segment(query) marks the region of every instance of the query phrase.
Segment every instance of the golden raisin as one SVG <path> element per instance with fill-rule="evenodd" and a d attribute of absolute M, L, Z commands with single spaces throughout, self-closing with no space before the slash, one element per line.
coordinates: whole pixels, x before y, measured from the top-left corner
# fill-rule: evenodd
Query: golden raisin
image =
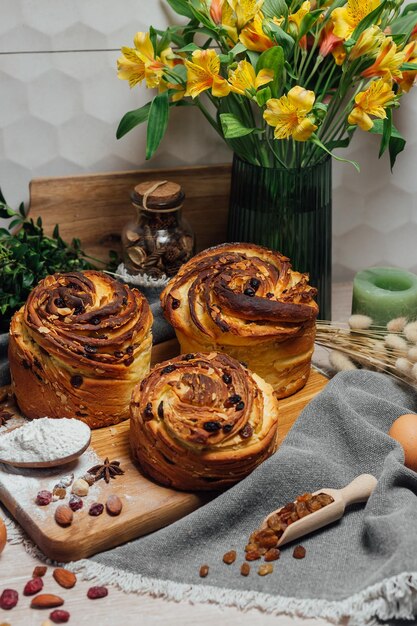
<path fill-rule="evenodd" d="M 260 559 L 261 555 L 259 551 L 257 550 L 254 550 L 247 552 L 245 557 L 246 559 L 246 561 L 252 561 Z"/>
<path fill-rule="evenodd" d="M 280 550 L 276 548 L 270 548 L 266 553 L 264 556 L 264 560 L 267 562 L 274 561 L 280 558 Z"/>
<path fill-rule="evenodd" d="M 209 570 L 209 566 L 207 565 L 203 565 L 200 567 L 199 574 L 201 578 L 203 578 L 207 577 Z"/>
<path fill-rule="evenodd" d="M 300 545 L 295 547 L 293 553 L 293 557 L 297 559 L 302 559 L 304 558 L 306 554 L 306 549 L 302 546 Z"/>
<path fill-rule="evenodd" d="M 236 551 L 234 550 L 230 550 L 223 555 L 223 562 L 229 565 L 230 564 L 234 563 L 236 559 Z"/>
<path fill-rule="evenodd" d="M 273 565 L 269 563 L 268 564 L 264 564 L 259 567 L 258 571 L 258 575 L 263 576 L 271 574 L 273 571 Z"/>
<path fill-rule="evenodd" d="M 246 562 L 241 565 L 240 572 L 242 576 L 248 576 L 250 572 L 250 565 Z"/>

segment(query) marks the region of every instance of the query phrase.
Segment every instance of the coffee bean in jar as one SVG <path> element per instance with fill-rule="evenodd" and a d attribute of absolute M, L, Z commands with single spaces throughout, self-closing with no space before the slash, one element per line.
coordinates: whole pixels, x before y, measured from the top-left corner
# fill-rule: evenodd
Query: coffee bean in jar
<path fill-rule="evenodd" d="M 185 197 L 184 191 L 179 184 L 167 181 L 148 181 L 137 185 L 131 195 L 132 204 L 136 211 L 136 221 L 128 224 L 123 230 L 122 237 L 124 264 L 129 273 L 133 275 L 142 275 L 157 279 L 174 276 L 182 265 L 194 255 L 194 235 L 192 229 L 182 214 L 182 208 Z"/>

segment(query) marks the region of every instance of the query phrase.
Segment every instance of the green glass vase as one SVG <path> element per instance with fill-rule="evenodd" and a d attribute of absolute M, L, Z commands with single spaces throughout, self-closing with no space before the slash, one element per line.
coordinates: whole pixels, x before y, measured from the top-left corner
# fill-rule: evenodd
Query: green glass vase
<path fill-rule="evenodd" d="M 278 251 L 289 257 L 295 270 L 309 273 L 310 283 L 318 289 L 317 301 L 320 308 L 319 319 L 331 320 L 332 217 L 332 164 L 330 156 L 312 166 L 294 169 L 278 168 L 271 168 L 250 164 L 235 155 L 233 160 L 228 228 L 228 240 L 234 242 L 247 242 L 262 245 Z"/>

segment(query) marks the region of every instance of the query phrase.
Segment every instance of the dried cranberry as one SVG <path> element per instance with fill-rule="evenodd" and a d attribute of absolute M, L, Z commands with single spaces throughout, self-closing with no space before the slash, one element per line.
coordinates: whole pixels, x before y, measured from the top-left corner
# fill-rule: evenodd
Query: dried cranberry
<path fill-rule="evenodd" d="M 4 610 L 10 610 L 16 606 L 18 602 L 18 592 L 12 589 L 5 589 L 2 593 L 0 597 L 0 608 Z"/>
<path fill-rule="evenodd" d="M 248 423 L 240 430 L 239 435 L 244 439 L 250 438 L 253 434 L 253 430 L 252 426 Z"/>
<path fill-rule="evenodd" d="M 182 358 L 183 361 L 189 361 L 193 359 L 194 359 L 195 355 L 191 353 L 184 355 Z"/>
<path fill-rule="evenodd" d="M 90 345 L 86 345 L 84 349 L 86 353 L 90 354 L 94 354 L 97 353 L 97 347 L 95 346 Z"/>
<path fill-rule="evenodd" d="M 83 377 L 80 375 L 75 375 L 73 376 L 72 376 L 70 381 L 72 386 L 75 388 L 80 388 L 83 382 Z"/>
<path fill-rule="evenodd" d="M 87 592 L 87 597 L 90 599 L 97 599 L 105 597 L 108 595 L 108 590 L 106 587 L 102 586 L 92 586 Z"/>
<path fill-rule="evenodd" d="M 160 419 L 163 419 L 164 417 L 163 402 L 162 400 L 158 406 L 157 412 Z"/>
<path fill-rule="evenodd" d="M 99 325 L 100 323 L 100 318 L 96 316 L 94 317 L 90 320 L 91 322 L 91 324 L 95 325 Z"/>
<path fill-rule="evenodd" d="M 121 351 L 115 351 L 114 354 L 115 357 L 118 358 L 122 358 L 123 356 L 123 352 Z"/>
<path fill-rule="evenodd" d="M 53 495 L 50 491 L 44 490 L 42 490 L 38 492 L 36 499 L 36 504 L 41 505 L 39 506 L 44 506 L 48 505 L 52 501 Z"/>
<path fill-rule="evenodd" d="M 250 286 L 256 291 L 259 288 L 260 284 L 260 280 L 254 277 L 255 278 L 251 278 L 250 282 Z"/>
<path fill-rule="evenodd" d="M 173 298 L 172 303 L 172 309 L 175 310 L 179 308 L 181 303 L 180 304 L 180 300 Z"/>
<path fill-rule="evenodd" d="M 65 623 L 69 621 L 70 615 L 68 611 L 57 609 L 50 613 L 49 618 L 52 622 L 59 624 L 60 623 Z"/>
<path fill-rule="evenodd" d="M 98 516 L 102 514 L 104 509 L 104 505 L 100 503 L 93 503 L 90 507 L 89 511 L 89 515 L 92 516 Z"/>
<path fill-rule="evenodd" d="M 210 433 L 214 432 L 216 432 L 221 429 L 221 425 L 219 422 L 209 421 L 203 424 L 204 431 L 205 430 Z"/>
<path fill-rule="evenodd" d="M 74 310 L 74 314 L 77 315 L 82 314 L 84 311 L 84 307 L 80 305 L 77 305 Z"/>
<path fill-rule="evenodd" d="M 130 356 L 130 357 L 123 362 L 123 363 L 126 367 L 130 366 L 133 362 L 134 360 L 134 356 Z"/>
<path fill-rule="evenodd" d="M 246 404 L 242 401 L 241 401 L 236 404 L 235 409 L 236 411 L 240 411 L 244 409 L 245 405 Z"/>
<path fill-rule="evenodd" d="M 143 412 L 143 415 L 145 420 L 149 420 L 153 419 L 154 415 L 153 416 L 152 403 L 150 402 L 148 402 Z"/>
<path fill-rule="evenodd" d="M 274 294 L 272 292 L 268 292 L 266 295 L 266 298 L 270 299 L 273 298 Z"/>
<path fill-rule="evenodd" d="M 65 303 L 63 299 L 64 298 L 58 298 L 55 300 L 55 304 L 57 308 L 63 308 L 65 307 Z"/>
<path fill-rule="evenodd" d="M 223 382 L 227 385 L 230 385 L 232 382 L 232 378 L 229 374 L 225 373 L 222 377 Z"/>
<path fill-rule="evenodd" d="M 223 426 L 223 432 L 226 434 L 230 433 L 232 431 L 233 427 L 233 425 L 231 424 L 227 424 Z"/>
<path fill-rule="evenodd" d="M 83 502 L 81 498 L 75 494 L 72 494 L 69 500 L 68 504 L 71 510 L 75 512 L 75 511 L 80 510 L 83 506 Z"/>
<path fill-rule="evenodd" d="M 244 289 L 244 295 L 251 297 L 255 296 L 255 291 L 251 287 Z"/>
<path fill-rule="evenodd" d="M 35 577 L 28 581 L 25 586 L 23 592 L 24 596 L 29 596 L 34 595 L 39 592 L 43 589 L 43 582 L 42 578 L 38 577 Z"/>
<path fill-rule="evenodd" d="M 126 350 L 126 353 L 130 355 L 132 355 L 134 351 L 134 350 L 133 346 L 129 346 Z"/>
<path fill-rule="evenodd" d="M 125 296 L 122 300 L 122 305 L 125 306 L 126 306 L 128 301 L 126 297 Z"/>
<path fill-rule="evenodd" d="M 161 375 L 164 374 L 168 374 L 172 372 L 176 369 L 176 366 L 172 364 L 168 365 L 161 370 Z"/>

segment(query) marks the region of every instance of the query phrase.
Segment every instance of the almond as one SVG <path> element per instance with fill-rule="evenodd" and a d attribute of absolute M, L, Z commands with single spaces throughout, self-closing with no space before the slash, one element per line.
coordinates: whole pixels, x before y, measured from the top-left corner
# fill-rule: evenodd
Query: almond
<path fill-rule="evenodd" d="M 46 609 L 52 608 L 60 606 L 64 604 L 64 600 L 60 597 L 53 594 L 39 594 L 32 599 L 31 604 L 31 608 Z"/>
<path fill-rule="evenodd" d="M 123 505 L 119 497 L 118 496 L 113 494 L 108 497 L 106 504 L 106 510 L 109 515 L 115 516 L 119 515 L 122 509 Z"/>
<path fill-rule="evenodd" d="M 77 578 L 75 574 L 68 570 L 63 568 L 56 568 L 53 572 L 53 576 L 57 583 L 62 587 L 68 589 L 74 587 L 77 581 Z"/>
<path fill-rule="evenodd" d="M 68 526 L 72 524 L 73 518 L 73 513 L 69 506 L 65 505 L 60 505 L 56 508 L 55 515 L 55 522 L 61 526 Z"/>

